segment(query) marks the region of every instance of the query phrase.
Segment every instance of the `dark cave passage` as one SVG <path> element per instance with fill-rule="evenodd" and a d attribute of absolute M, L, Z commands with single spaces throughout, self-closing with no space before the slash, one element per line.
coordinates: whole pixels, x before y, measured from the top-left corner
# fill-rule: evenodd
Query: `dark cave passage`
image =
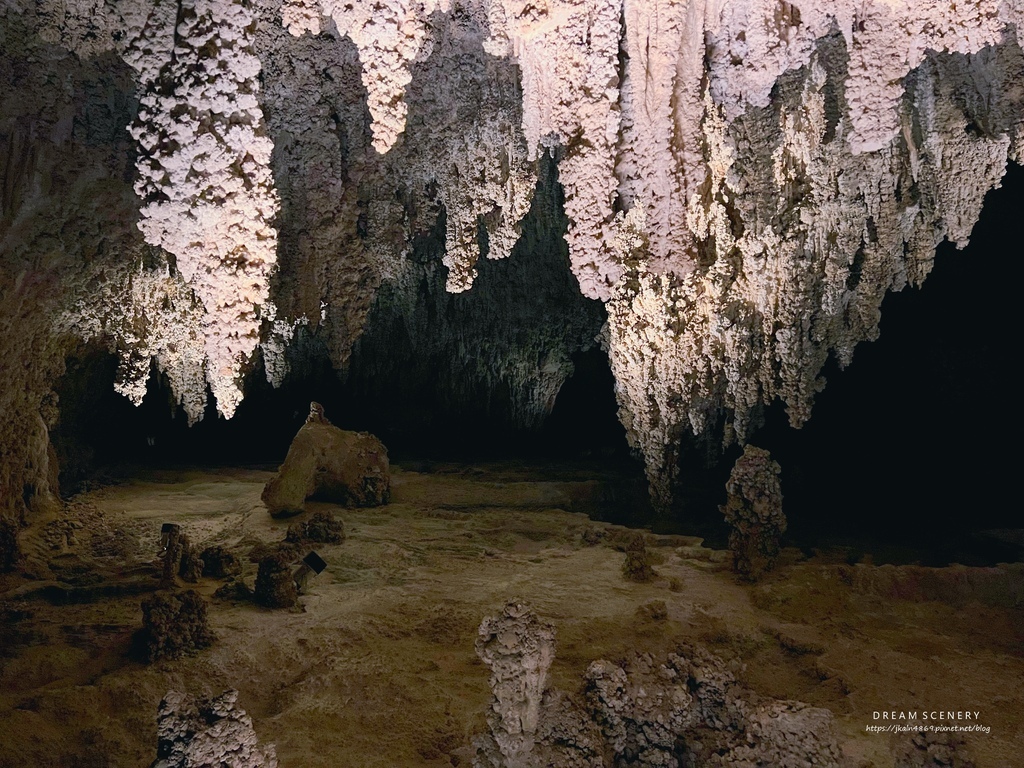
<path fill-rule="evenodd" d="M 1017 218 L 1024 195 L 1024 167 L 1010 163 L 1001 189 L 990 191 L 968 247 L 959 252 L 950 242 L 939 247 L 933 271 L 922 286 L 889 294 L 883 302 L 880 339 L 857 346 L 852 364 L 844 371 L 831 359 L 823 374 L 829 383 L 816 399 L 812 417 L 801 430 L 791 429 L 780 402 L 767 409 L 764 426 L 751 437 L 751 443 L 769 449 L 781 466 L 784 507 L 789 523 L 788 540 L 806 549 L 831 545 L 847 548 L 851 561 L 869 552 L 876 562 L 920 562 L 924 565 L 984 565 L 1021 558 L 1020 510 L 1011 490 L 1019 456 L 1014 441 L 1021 425 L 1011 365 L 1021 346 L 1015 317 L 1022 274 Z M 682 471 L 692 487 L 682 489 L 682 511 L 703 534 L 724 543 L 725 531 L 717 511 L 729 469 L 739 452 L 735 447 L 709 466 L 698 447 L 684 451 Z"/>
<path fill-rule="evenodd" d="M 53 437 L 60 456 L 66 493 L 100 467 L 122 463 L 265 464 L 279 464 L 314 399 L 324 405 L 329 419 L 344 429 L 369 431 L 382 438 L 393 460 L 476 462 L 507 459 L 597 462 L 642 478 L 641 464 L 629 454 L 617 412 L 612 374 L 596 339 L 605 318 L 603 304 L 583 297 L 569 268 L 563 196 L 553 159 L 545 160 L 532 206 L 523 223 L 523 233 L 509 259 L 480 259 L 475 283 L 471 291 L 455 294 L 445 291 L 445 217 L 415 243 L 409 258 L 416 281 L 382 285 L 344 371 L 335 371 L 323 337 L 299 330 L 287 352 L 290 371 L 280 389 L 267 383 L 260 357 L 245 381 L 245 398 L 230 421 L 219 417 L 209 397 L 205 417 L 191 429 L 165 378 L 153 369 L 144 403 L 137 409 L 113 390 L 117 359 L 99 347 L 85 348 L 67 361 L 67 372 L 58 390 L 63 418 Z M 571 372 L 555 390 L 540 380 L 546 367 Z M 486 253 L 486 231 L 480 232 Z"/>
<path fill-rule="evenodd" d="M 574 373 L 564 382 L 543 424 L 515 423 L 509 390 L 499 385 L 486 393 L 479 372 L 462 371 L 451 351 L 460 344 L 486 346 L 513 326 L 520 329 L 569 322 L 557 313 L 575 312 L 582 333 L 598 329 L 604 315 L 573 293 L 561 243 L 561 222 L 549 223 L 544 247 L 524 248 L 502 263 L 482 260 L 477 284 L 468 294 L 445 294 L 442 269 L 431 271 L 421 307 L 412 319 L 403 317 L 400 297 L 384 294 L 375 309 L 380 315 L 356 350 L 347 376 L 338 376 L 316 338 L 301 335 L 291 353 L 293 372 L 279 390 L 267 384 L 260 365 L 250 375 L 246 397 L 234 418 L 225 422 L 209 405 L 205 420 L 190 429 L 160 375 L 152 375 L 144 404 L 138 410 L 111 389 L 116 360 L 95 348 L 70 359 L 60 394 L 62 425 L 54 434 L 67 493 L 100 468 L 121 464 L 277 464 L 306 415 L 310 400 L 319 400 L 338 426 L 378 433 L 396 461 L 472 463 L 508 459 L 553 469 L 568 462 L 615 469 L 630 479 L 630 490 L 602 505 L 611 521 L 703 536 L 714 546 L 724 545 L 726 531 L 718 509 L 737 446 L 722 451 L 701 441 L 687 440 L 681 450 L 681 484 L 672 516 L 656 519 L 635 492 L 643 467 L 629 454 L 617 416 L 612 379 L 604 353 L 594 345 L 572 354 Z M 1018 508 L 1007 496 L 1017 457 L 1009 447 L 1019 425 L 1008 367 L 1020 343 L 1012 314 L 1022 266 L 1006 252 L 1015 249 L 1015 213 L 1024 194 L 1024 168 L 1011 164 L 1001 188 L 990 193 L 969 245 L 962 253 L 947 243 L 939 248 L 934 269 L 922 288 L 888 295 L 883 307 L 880 339 L 860 345 L 847 371 L 831 360 L 824 373 L 829 384 L 816 400 L 813 416 L 801 430 L 790 429 L 781 403 L 766 409 L 764 426 L 750 438 L 780 462 L 789 542 L 808 551 L 829 546 L 844 548 L 852 562 L 868 552 L 876 562 L 987 564 L 1020 557 L 1012 529 L 1020 529 Z M 539 271 L 564 282 L 540 293 L 529 290 Z M 446 332 L 457 339 L 450 346 L 421 344 L 418 340 Z"/>

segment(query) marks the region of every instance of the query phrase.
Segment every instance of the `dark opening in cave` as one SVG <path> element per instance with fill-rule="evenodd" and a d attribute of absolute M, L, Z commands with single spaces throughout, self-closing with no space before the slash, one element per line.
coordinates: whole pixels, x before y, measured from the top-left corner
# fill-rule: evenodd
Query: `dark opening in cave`
<path fill-rule="evenodd" d="M 969 245 L 961 252 L 948 242 L 939 246 L 933 271 L 922 286 L 888 294 L 883 305 L 879 340 L 857 346 L 852 364 L 844 371 L 831 358 L 823 374 L 828 384 L 816 399 L 812 417 L 801 430 L 790 429 L 783 405 L 777 402 L 765 412 L 765 425 L 751 437 L 751 443 L 769 449 L 782 468 L 782 486 L 791 542 L 806 548 L 834 545 L 848 548 L 850 560 L 870 552 L 876 562 L 980 565 L 1020 558 L 1022 544 L 1009 529 L 1019 528 L 1019 506 L 1012 491 L 1018 457 L 1013 441 L 1021 426 L 1010 364 L 1021 346 L 1015 316 L 1022 276 L 1017 217 L 1024 194 L 1024 167 L 1011 163 L 1000 188 L 989 193 Z M 724 495 L 722 489 L 739 449 L 733 448 L 709 466 L 705 453 L 692 444 L 683 451 L 681 505 L 699 531 L 725 542 L 717 507 Z"/>

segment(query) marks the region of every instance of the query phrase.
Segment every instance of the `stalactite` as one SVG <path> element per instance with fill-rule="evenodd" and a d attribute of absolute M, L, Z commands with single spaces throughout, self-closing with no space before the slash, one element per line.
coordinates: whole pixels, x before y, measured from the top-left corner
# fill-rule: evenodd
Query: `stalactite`
<path fill-rule="evenodd" d="M 149 243 L 160 246 L 174 256 L 176 268 L 204 305 L 206 376 L 221 413 L 230 418 L 242 397 L 239 381 L 241 369 L 259 342 L 260 310 L 269 300 L 269 277 L 275 265 L 277 234 L 271 223 L 279 208 L 269 168 L 272 144 L 265 131 L 258 97 L 260 62 L 252 47 L 254 16 L 245 3 L 197 0 L 179 4 L 170 59 L 140 66 L 140 103 L 138 119 L 131 129 L 139 150 L 135 188 L 143 203 L 139 225 Z"/>
<path fill-rule="evenodd" d="M 999 183 L 1007 158 L 1021 159 L 1022 57 L 1017 35 L 1024 17 L 1020 2 L 854 2 L 551 0 L 526 5 L 510 0 L 259 0 L 255 2 L 46 0 L 12 6 L 34 47 L 84 61 L 113 51 L 134 69 L 140 103 L 131 130 L 136 143 L 139 227 L 158 254 L 133 241 L 118 269 L 94 267 L 101 306 L 93 309 L 77 287 L 53 330 L 107 339 L 124 357 L 119 390 L 138 402 L 154 358 L 192 418 L 199 417 L 207 384 L 228 416 L 240 400 L 239 378 L 261 339 L 268 376 L 278 384 L 285 376 L 285 351 L 298 326 L 320 336 L 337 367 L 345 366 L 381 286 L 387 289 L 389 315 L 420 312 L 420 284 L 435 274 L 422 243 L 440 239 L 449 292 L 470 290 L 482 255 L 504 259 L 522 239 L 544 152 L 556 159 L 564 200 L 569 263 L 583 295 L 607 302 L 606 344 L 628 437 L 644 458 L 658 500 L 669 503 L 680 435 L 725 422 L 727 439 L 745 440 L 761 406 L 781 399 L 795 427 L 807 421 L 828 355 L 848 365 L 858 344 L 876 337 L 885 293 L 924 281 L 942 239 L 965 245 L 987 191 Z M 570 366 L 561 340 L 545 359 L 530 340 L 516 350 L 503 345 L 484 368 L 544 382 L 524 401 L 522 422 L 544 412 Z M 43 196 L 19 181 L 3 203 L 41 232 Z M 62 147 L 82 121 L 73 116 L 45 125 L 52 144 Z M 451 349 L 457 366 L 476 353 L 464 346 Z"/>

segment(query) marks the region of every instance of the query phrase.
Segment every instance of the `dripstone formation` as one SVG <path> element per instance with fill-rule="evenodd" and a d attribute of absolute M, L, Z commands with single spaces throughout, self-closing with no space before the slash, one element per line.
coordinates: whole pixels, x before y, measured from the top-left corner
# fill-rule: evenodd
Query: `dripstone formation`
<path fill-rule="evenodd" d="M 782 495 L 779 477 L 781 472 L 779 464 L 772 459 L 768 451 L 748 444 L 734 466 L 726 486 L 727 502 L 721 509 L 727 522 L 732 528 L 729 535 L 729 547 L 732 552 L 734 569 L 745 578 L 756 579 L 774 567 L 780 550 L 780 539 L 788 524 L 782 509 Z"/>
<path fill-rule="evenodd" d="M 0 359 L 9 362 L 0 391 L 0 516 L 17 521 L 52 504 L 58 492 L 50 435 L 63 416 L 54 388 L 69 356 L 89 345 L 117 357 L 113 388 L 138 405 L 155 368 L 190 422 L 204 418 L 209 390 L 221 415 L 233 415 L 254 369 L 278 386 L 320 349 L 337 370 L 348 366 L 355 343 L 367 371 L 416 372 L 456 400 L 481 388 L 504 393 L 517 424 L 535 424 L 550 413 L 576 353 L 594 346 L 594 313 L 582 298 L 602 302 L 607 321 L 600 338 L 615 379 L 620 418 L 632 447 L 644 458 L 655 503 L 671 501 L 681 436 L 724 423 L 724 440 L 745 440 L 760 407 L 780 399 L 796 427 L 807 421 L 829 355 L 848 365 L 859 342 L 877 337 L 884 295 L 927 279 L 938 243 L 967 244 L 987 191 L 1000 183 L 1008 161 L 1024 160 L 1024 62 L 1019 39 L 1024 17 L 1020 3 L 989 0 L 955 4 L 912 0 L 834 0 L 780 4 L 772 0 L 661 4 L 631 0 L 554 0 L 539 7 L 505 0 L 265 0 L 154 5 L 146 0 L 10 0 L 0 17 L 1 132 L 7 143 L 0 165 Z M 474 290 L 482 259 L 525 259 L 519 241 L 553 255 L 541 280 L 523 281 L 502 298 L 517 310 L 469 313 L 489 334 L 464 334 L 447 322 L 460 310 L 432 292 L 439 281 L 452 295 Z M 560 273 L 582 302 L 546 290 Z M 403 360 L 379 363 L 399 348 Z"/>
<path fill-rule="evenodd" d="M 207 647 L 215 641 L 216 637 L 208 624 L 206 603 L 200 595 L 192 589 L 179 592 L 161 592 L 142 602 L 143 627 L 137 638 L 143 655 L 149 662 L 165 659 L 176 659 Z"/>
<path fill-rule="evenodd" d="M 236 704 L 240 693 L 236 690 L 228 690 L 218 696 L 199 698 L 175 691 L 168 692 L 161 702 L 157 719 L 158 744 L 156 761 L 152 763 L 151 768 L 197 768 L 201 767 L 234 768 L 277 768 L 278 762 L 274 745 L 260 745 L 250 717 Z"/>
<path fill-rule="evenodd" d="M 491 669 L 492 707 L 488 715 L 490 735 L 476 739 L 478 768 L 540 768 L 547 766 L 586 768 L 627 765 L 642 768 L 681 768 L 685 766 L 707 766 L 711 768 L 763 768 L 767 766 L 811 766 L 815 768 L 839 768 L 841 757 L 832 712 L 798 702 L 767 699 L 741 687 L 720 659 L 698 646 L 682 646 L 662 660 L 647 654 L 633 654 L 622 663 L 594 660 L 585 674 L 582 697 L 542 688 L 554 649 L 554 630 L 516 600 L 507 604 L 501 615 L 483 621 L 477 651 Z"/>
<path fill-rule="evenodd" d="M 500 766 L 507 768 L 526 768 L 533 765 L 531 754 L 536 738 L 547 673 L 555 653 L 555 635 L 553 626 L 540 621 L 531 609 L 518 600 L 512 600 L 505 605 L 500 615 L 487 619 L 481 624 L 476 644 L 477 654 L 491 670 L 492 705 L 487 715 L 491 738 L 483 737 L 478 744 L 479 755 L 475 764 L 481 768 Z"/>

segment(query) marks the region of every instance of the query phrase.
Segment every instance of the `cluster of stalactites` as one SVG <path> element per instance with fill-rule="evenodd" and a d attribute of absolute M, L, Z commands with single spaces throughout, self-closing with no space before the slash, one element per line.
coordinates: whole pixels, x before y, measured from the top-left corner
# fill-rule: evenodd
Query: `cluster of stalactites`
<path fill-rule="evenodd" d="M 819 375 L 830 353 L 847 365 L 858 342 L 877 338 L 881 303 L 886 293 L 923 280 L 931 268 L 936 246 L 946 237 L 963 247 L 987 194 L 1003 175 L 1014 131 L 1020 131 L 1019 72 L 1006 70 L 994 54 L 974 61 L 934 58 L 920 65 L 910 83 L 896 139 L 869 153 L 850 135 L 865 135 L 851 115 L 830 112 L 829 99 L 836 100 L 836 71 L 819 50 L 776 103 L 728 121 L 729 106 L 716 103 L 709 88 L 702 124 L 708 180 L 686 208 L 686 223 L 708 264 L 684 276 L 657 271 L 649 212 L 622 220 L 623 257 L 635 264 L 608 304 L 607 345 L 623 421 L 633 445 L 643 454 L 656 503 L 668 505 L 678 465 L 675 451 L 685 430 L 700 433 L 725 416 L 727 439 L 746 440 L 756 408 L 778 399 L 786 404 L 792 425 L 799 426 L 809 419 L 813 398 L 825 383 Z M 1011 128 L 992 132 L 969 131 L 972 119 L 961 106 L 964 88 L 976 88 L 977 75 L 985 79 L 988 97 L 983 108 L 997 114 L 1015 109 Z"/>
<path fill-rule="evenodd" d="M 277 234 L 270 222 L 279 210 L 270 168 L 272 143 L 265 133 L 258 95 L 261 64 L 253 49 L 255 18 L 247 3 L 212 0 L 190 0 L 177 5 L 168 51 L 168 18 L 148 18 L 129 52 L 139 74 L 140 103 L 138 117 L 130 130 L 138 148 L 136 191 L 142 201 L 140 227 L 147 241 L 174 255 L 177 270 L 202 302 L 206 376 L 221 414 L 230 418 L 241 399 L 240 370 L 258 345 L 261 308 L 269 302 L 269 277 L 276 264 Z"/>

